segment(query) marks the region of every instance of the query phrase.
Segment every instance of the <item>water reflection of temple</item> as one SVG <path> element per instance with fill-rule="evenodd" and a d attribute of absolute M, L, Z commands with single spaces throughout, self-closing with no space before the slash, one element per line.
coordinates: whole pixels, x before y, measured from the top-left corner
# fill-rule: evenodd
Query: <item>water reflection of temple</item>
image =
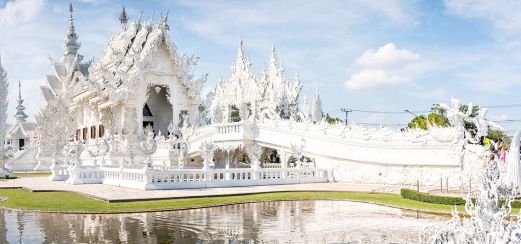
<path fill-rule="evenodd" d="M 401 210 L 360 203 L 332 201 L 283 201 L 279 202 L 264 202 L 232 205 L 217 207 L 165 212 L 125 214 L 55 214 L 0 210 L 0 243 L 16 242 L 23 243 L 189 243 L 249 243 L 261 241 L 265 243 L 283 243 L 292 242 L 315 243 L 346 242 L 364 242 L 378 240 L 385 242 L 391 242 L 397 238 L 406 242 L 415 239 L 419 229 L 428 224 L 431 220 L 419 219 L 403 214 Z M 387 226 L 390 221 L 393 226 Z"/>

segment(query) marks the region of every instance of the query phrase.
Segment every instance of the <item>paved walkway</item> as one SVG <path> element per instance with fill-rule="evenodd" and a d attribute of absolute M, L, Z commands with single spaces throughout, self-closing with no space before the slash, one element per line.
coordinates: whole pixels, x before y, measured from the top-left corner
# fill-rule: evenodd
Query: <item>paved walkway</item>
<path fill-rule="evenodd" d="M 51 181 L 44 177 L 23 177 L 17 179 L 0 181 L 0 188 L 24 188 L 33 191 L 69 191 L 111 202 L 139 200 L 164 199 L 212 196 L 235 195 L 257 193 L 295 191 L 339 191 L 362 192 L 398 193 L 403 186 L 393 185 L 363 184 L 343 183 L 320 183 L 304 184 L 282 185 L 258 186 L 218 188 L 189 189 L 171 190 L 155 190 L 147 191 L 113 186 L 100 184 L 70 185 L 62 181 Z"/>

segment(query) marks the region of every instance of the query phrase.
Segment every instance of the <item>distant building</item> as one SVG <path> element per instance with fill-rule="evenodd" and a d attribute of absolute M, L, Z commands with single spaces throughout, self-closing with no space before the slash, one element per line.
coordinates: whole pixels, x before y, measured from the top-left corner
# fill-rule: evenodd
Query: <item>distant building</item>
<path fill-rule="evenodd" d="M 23 101 L 21 94 L 21 85 L 19 82 L 19 96 L 17 101 L 18 103 L 17 108 L 16 106 L 17 111 L 15 115 L 15 121 L 13 125 L 8 127 L 5 139 L 5 145 L 9 148 L 16 152 L 23 150 L 28 147 L 30 143 L 36 141 L 36 126 L 34 122 L 28 122 L 26 119 L 29 117 L 24 113 L 25 108 L 23 105 Z"/>

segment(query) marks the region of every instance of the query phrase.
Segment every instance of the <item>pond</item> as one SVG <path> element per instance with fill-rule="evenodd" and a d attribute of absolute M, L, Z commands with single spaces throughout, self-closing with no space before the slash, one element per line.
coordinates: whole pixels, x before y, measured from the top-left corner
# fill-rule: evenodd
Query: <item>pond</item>
<path fill-rule="evenodd" d="M 418 243 L 419 233 L 426 226 L 447 221 L 448 217 L 386 207 L 372 204 L 344 201 L 307 200 L 305 201 L 285 201 L 250 203 L 198 209 L 161 212 L 126 214 L 70 214 L 42 213 L 7 210 L 0 210 L 0 243 L 172 243 L 333 243 Z"/>

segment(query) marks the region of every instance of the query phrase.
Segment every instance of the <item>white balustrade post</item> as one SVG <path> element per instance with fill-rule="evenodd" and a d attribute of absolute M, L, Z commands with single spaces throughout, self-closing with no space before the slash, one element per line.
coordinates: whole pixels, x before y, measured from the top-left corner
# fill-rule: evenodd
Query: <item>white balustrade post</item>
<path fill-rule="evenodd" d="M 153 174 L 154 170 L 150 167 L 145 166 L 143 169 L 143 177 L 142 186 L 144 190 L 150 189 L 150 186 L 155 182 L 152 182 L 153 176 L 154 178 Z"/>
<path fill-rule="evenodd" d="M 225 169 L 228 170 L 230 169 L 231 155 L 231 153 L 229 149 L 227 150 L 226 151 L 226 156 Z M 227 181 L 231 179 L 230 173 L 231 172 L 227 171 L 225 173 L 225 180 L 227 180 Z"/>
<path fill-rule="evenodd" d="M 277 150 L 277 152 L 279 155 L 280 162 L 282 171 L 281 172 L 281 178 L 285 179 L 287 174 L 287 170 L 286 170 L 288 165 L 287 153 L 285 151 L 281 150 Z"/>

